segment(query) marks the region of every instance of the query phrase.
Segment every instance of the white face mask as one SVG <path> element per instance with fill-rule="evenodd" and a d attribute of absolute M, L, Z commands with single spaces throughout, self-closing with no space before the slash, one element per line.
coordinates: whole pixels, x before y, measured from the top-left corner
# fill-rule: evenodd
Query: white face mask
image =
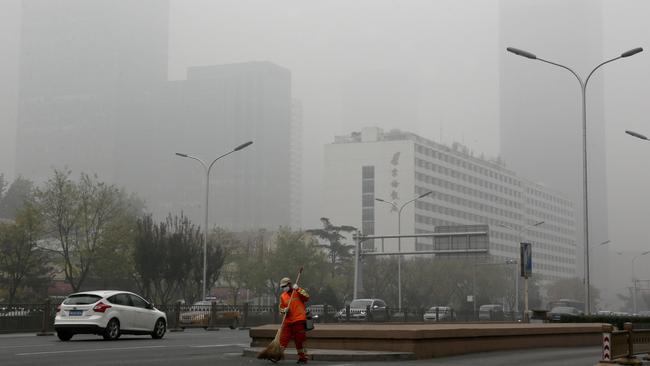
<path fill-rule="evenodd" d="M 286 286 L 282 288 L 282 291 L 285 292 L 289 292 L 290 288 L 290 286 Z"/>

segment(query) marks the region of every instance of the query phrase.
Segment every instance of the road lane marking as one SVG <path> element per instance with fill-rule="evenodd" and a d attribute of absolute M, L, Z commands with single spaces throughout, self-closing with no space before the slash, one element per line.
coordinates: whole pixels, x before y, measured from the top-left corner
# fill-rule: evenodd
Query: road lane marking
<path fill-rule="evenodd" d="M 128 350 L 147 349 L 162 348 L 166 348 L 169 346 L 143 346 L 139 347 L 130 347 L 110 348 L 88 349 L 73 350 L 57 351 L 35 352 L 27 353 L 21 353 L 15 355 L 17 356 L 30 356 L 35 355 L 56 354 L 75 353 L 92 352 L 105 351 Z"/>
<path fill-rule="evenodd" d="M 36 345 L 24 345 L 6 346 L 0 346 L 0 349 L 19 348 L 36 347 L 54 346 L 54 344 L 38 344 Z"/>

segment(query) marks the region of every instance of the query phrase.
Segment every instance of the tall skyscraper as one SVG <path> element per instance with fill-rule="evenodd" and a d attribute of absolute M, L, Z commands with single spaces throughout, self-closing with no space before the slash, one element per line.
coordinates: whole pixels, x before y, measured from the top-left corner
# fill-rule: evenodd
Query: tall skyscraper
<path fill-rule="evenodd" d="M 121 176 L 125 177 L 124 185 L 144 194 L 151 210 L 160 214 L 182 210 L 201 223 L 203 213 L 205 175 L 198 162 L 174 156 L 174 152 L 182 152 L 202 158 L 209 164 L 216 157 L 247 141 L 255 141 L 252 146 L 218 161 L 212 169 L 210 183 L 210 224 L 234 230 L 265 228 L 270 229 L 291 225 L 292 201 L 299 198 L 294 195 L 292 162 L 297 158 L 293 155 L 292 122 L 297 116 L 292 116 L 291 77 L 289 70 L 268 62 L 248 62 L 234 64 L 194 67 L 189 68 L 187 80 L 171 81 L 154 93 L 134 102 L 134 106 L 121 120 L 134 123 L 119 150 L 121 158 L 130 160 L 130 165 L 121 164 Z"/>
<path fill-rule="evenodd" d="M 114 121 L 121 102 L 130 99 L 131 94 L 156 87 L 167 80 L 167 55 L 169 8 L 167 0 L 146 0 L 135 2 L 124 0 L 25 0 L 23 4 L 20 63 L 20 85 L 16 156 L 16 169 L 18 174 L 39 181 L 50 175 L 52 167 L 60 168 L 66 166 L 73 170 L 99 173 L 108 180 L 115 180 L 114 161 L 115 141 L 123 131 L 114 130 Z"/>
<path fill-rule="evenodd" d="M 299 138 L 301 110 L 297 103 L 292 109 L 291 72 L 268 61 L 194 67 L 189 68 L 187 80 L 167 81 L 169 4 L 167 0 L 130 1 L 126 0 L 25 0 L 23 14 L 17 154 L 17 173 L 38 183 L 52 175 L 52 168 L 69 168 L 75 177 L 81 172 L 98 174 L 101 180 L 120 185 L 144 198 L 147 207 L 158 217 L 183 212 L 197 222 L 203 222 L 205 174 L 197 162 L 179 158 L 173 154 L 181 151 L 210 161 L 246 141 L 255 141 L 252 147 L 217 162 L 211 173 L 209 224 L 236 230 L 298 225 L 293 208 L 299 207 L 299 183 L 300 148 L 292 138 Z"/>
<path fill-rule="evenodd" d="M 507 165 L 524 176 L 560 191 L 577 203 L 578 245 L 577 276 L 583 277 L 583 201 L 581 93 L 579 83 L 571 73 L 564 69 L 540 62 L 516 56 L 505 51 L 509 46 L 527 50 L 542 58 L 570 67 L 584 77 L 603 60 L 603 19 L 601 2 L 588 0 L 566 1 L 500 0 L 500 33 L 501 145 L 501 154 Z M 608 239 L 607 220 L 607 201 L 603 107 L 603 69 L 591 78 L 587 92 L 590 244 L 595 245 Z"/>

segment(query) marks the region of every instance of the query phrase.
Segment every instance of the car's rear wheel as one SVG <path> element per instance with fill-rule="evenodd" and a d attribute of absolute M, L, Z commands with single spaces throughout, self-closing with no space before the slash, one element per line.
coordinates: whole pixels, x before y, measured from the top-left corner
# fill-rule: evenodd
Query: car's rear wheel
<path fill-rule="evenodd" d="M 154 339 L 162 339 L 166 331 L 166 324 L 164 320 L 165 319 L 159 318 L 161 319 L 158 319 L 154 327 L 154 329 L 152 333 L 151 332 L 151 337 Z"/>
<path fill-rule="evenodd" d="M 120 336 L 120 324 L 118 320 L 114 318 L 109 321 L 102 337 L 106 340 L 117 340 Z"/>
<path fill-rule="evenodd" d="M 57 337 L 62 341 L 68 341 L 73 337 L 73 333 L 65 331 L 57 331 Z"/>

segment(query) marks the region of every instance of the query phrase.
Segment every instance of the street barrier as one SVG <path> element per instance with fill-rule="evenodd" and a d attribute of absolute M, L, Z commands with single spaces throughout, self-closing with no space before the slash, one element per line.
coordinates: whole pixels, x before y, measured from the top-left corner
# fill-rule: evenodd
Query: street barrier
<path fill-rule="evenodd" d="M 167 314 L 169 331 L 181 331 L 186 328 L 200 328 L 214 330 L 220 327 L 240 328 L 244 329 L 266 324 L 279 324 L 281 319 L 278 305 L 255 305 L 249 304 L 233 305 L 214 303 L 203 305 L 191 305 L 178 303 L 154 305 Z M 423 323 L 426 308 L 418 307 L 404 307 L 400 309 L 390 307 L 375 309 L 352 309 L 348 306 L 342 307 L 323 305 L 311 305 L 310 310 L 315 323 L 350 322 L 383 323 L 387 322 L 400 323 Z M 51 335 L 59 299 L 53 303 L 33 304 L 0 304 L 0 333 L 37 332 Z M 456 311 L 452 309 L 449 313 L 437 312 L 434 319 L 427 318 L 427 322 L 453 323 L 472 322 L 511 322 L 518 319 L 511 313 L 490 314 L 489 318 L 479 318 L 478 314 L 472 310 Z"/>
<path fill-rule="evenodd" d="M 598 365 L 616 364 L 625 365 L 641 365 L 642 361 L 636 358 L 635 355 L 645 354 L 643 360 L 650 360 L 650 330 L 634 330 L 633 323 L 624 323 L 624 330 L 619 330 L 610 324 L 603 325 L 602 348 L 601 360 Z"/>

